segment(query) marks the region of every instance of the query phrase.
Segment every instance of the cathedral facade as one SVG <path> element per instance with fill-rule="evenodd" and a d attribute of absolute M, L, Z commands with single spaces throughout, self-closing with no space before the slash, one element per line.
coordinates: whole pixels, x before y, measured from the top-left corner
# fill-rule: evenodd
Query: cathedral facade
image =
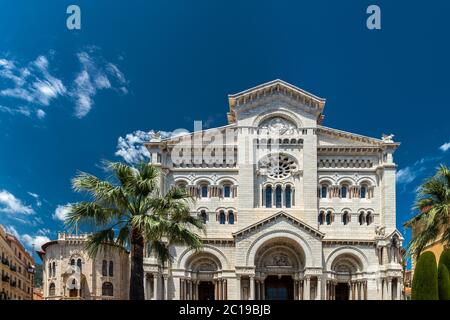
<path fill-rule="evenodd" d="M 402 236 L 396 228 L 396 197 L 395 184 L 396 166 L 392 156 L 399 145 L 390 134 L 377 139 L 327 127 L 322 125 L 325 100 L 281 80 L 276 80 L 229 96 L 228 125 L 164 139 L 156 137 L 146 144 L 152 163 L 160 167 L 164 174 L 160 182 L 163 191 L 174 185 L 185 188 L 195 200 L 191 206 L 192 214 L 202 218 L 205 224 L 205 232 L 200 234 L 205 245 L 199 253 L 179 245 L 172 248 L 173 262 L 162 267 L 153 256 L 146 256 L 144 262 L 146 299 L 185 300 L 256 300 L 283 299 L 306 300 L 401 300 L 403 276 L 401 261 Z"/>

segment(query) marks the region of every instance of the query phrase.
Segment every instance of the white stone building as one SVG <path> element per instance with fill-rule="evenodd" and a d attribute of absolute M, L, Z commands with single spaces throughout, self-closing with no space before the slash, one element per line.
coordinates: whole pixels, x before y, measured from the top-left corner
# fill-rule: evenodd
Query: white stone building
<path fill-rule="evenodd" d="M 174 185 L 184 186 L 196 200 L 191 212 L 205 219 L 204 250 L 198 253 L 181 246 L 173 248 L 174 260 L 169 266 L 163 267 L 151 256 L 145 257 L 144 266 L 146 276 L 145 287 L 147 299 L 220 299 L 292 299 L 301 300 L 328 299 L 351 300 L 378 299 L 401 299 L 402 269 L 400 262 L 400 250 L 403 238 L 396 228 L 396 200 L 395 181 L 396 167 L 392 155 L 400 144 L 392 141 L 392 135 L 377 139 L 322 126 L 325 100 L 281 80 L 276 80 L 229 96 L 228 125 L 167 139 L 155 138 L 146 145 L 153 163 L 161 167 L 165 174 L 161 181 L 163 191 Z"/>
<path fill-rule="evenodd" d="M 130 277 L 129 268 L 129 253 L 123 249 L 113 248 L 109 245 L 105 245 L 99 250 L 94 258 L 89 257 L 85 249 L 87 234 L 75 235 L 64 233 L 58 233 L 58 239 L 47 243 L 42 246 L 42 251 L 38 252 L 43 262 L 43 291 L 44 299 L 49 300 L 67 300 L 71 299 L 78 300 L 124 300 L 128 299 L 129 293 L 129 281 Z"/>

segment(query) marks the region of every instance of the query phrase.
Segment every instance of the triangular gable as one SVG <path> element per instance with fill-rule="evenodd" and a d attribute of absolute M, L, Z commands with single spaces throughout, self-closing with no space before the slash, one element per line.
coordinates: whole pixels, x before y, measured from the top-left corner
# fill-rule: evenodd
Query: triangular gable
<path fill-rule="evenodd" d="M 318 115 L 318 121 L 320 121 L 323 110 L 326 100 L 277 78 L 276 80 L 271 81 L 246 90 L 238 93 L 229 95 L 229 104 L 230 110 L 228 114 L 228 120 L 230 124 L 236 122 L 236 107 L 258 99 L 276 94 L 282 94 L 290 98 L 298 101 L 304 105 L 314 109 Z"/>
<path fill-rule="evenodd" d="M 326 127 L 322 126 L 318 126 L 317 132 L 318 136 L 318 147 L 337 146 L 381 146 L 385 143 L 383 140 L 365 136 L 340 130 Z"/>
<path fill-rule="evenodd" d="M 404 238 L 402 234 L 396 229 L 392 232 L 387 236 L 386 235 L 386 239 L 390 239 L 394 237 L 394 235 L 397 235 L 401 241 L 404 241 Z"/>
<path fill-rule="evenodd" d="M 235 238 L 240 237 L 246 234 L 254 231 L 263 227 L 267 224 L 280 219 L 285 219 L 289 221 L 298 227 L 313 235 L 318 238 L 322 239 L 326 235 L 313 227 L 294 217 L 290 215 L 285 212 L 281 211 L 260 221 L 238 231 L 232 234 Z"/>

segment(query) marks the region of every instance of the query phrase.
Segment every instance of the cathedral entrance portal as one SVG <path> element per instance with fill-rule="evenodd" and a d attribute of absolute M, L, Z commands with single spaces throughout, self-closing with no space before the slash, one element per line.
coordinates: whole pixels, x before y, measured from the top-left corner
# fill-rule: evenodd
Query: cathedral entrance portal
<path fill-rule="evenodd" d="M 341 300 L 341 301 L 345 300 L 349 300 L 349 287 L 348 283 L 339 283 L 336 285 L 335 292 L 335 300 Z"/>
<path fill-rule="evenodd" d="M 266 289 L 265 296 L 266 300 L 293 300 L 293 292 L 294 284 L 293 280 L 291 276 L 268 276 L 265 280 L 264 284 Z"/>
<path fill-rule="evenodd" d="M 214 290 L 214 284 L 210 281 L 201 281 L 198 288 L 198 300 L 203 300 L 201 301 L 209 300 L 213 300 L 215 299 Z"/>

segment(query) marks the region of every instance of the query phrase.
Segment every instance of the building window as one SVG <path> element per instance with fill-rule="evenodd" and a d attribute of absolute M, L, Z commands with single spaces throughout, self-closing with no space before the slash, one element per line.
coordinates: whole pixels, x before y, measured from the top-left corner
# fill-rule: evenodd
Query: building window
<path fill-rule="evenodd" d="M 347 225 L 350 221 L 350 216 L 348 212 L 346 211 L 345 211 L 342 216 L 342 221 L 344 225 Z"/>
<path fill-rule="evenodd" d="M 281 208 L 282 206 L 282 188 L 281 186 L 277 186 L 275 192 L 276 209 L 277 208 Z"/>
<path fill-rule="evenodd" d="M 228 223 L 230 224 L 234 224 L 235 218 L 233 211 L 230 210 L 228 214 Z"/>
<path fill-rule="evenodd" d="M 56 263 L 54 262 L 52 263 L 53 277 L 56 277 Z"/>
<path fill-rule="evenodd" d="M 292 204 L 292 199 L 291 201 L 292 195 L 292 193 L 291 186 L 287 185 L 285 189 L 285 202 L 286 208 L 291 208 Z"/>
<path fill-rule="evenodd" d="M 327 225 L 331 225 L 333 218 L 332 220 L 333 216 L 332 218 L 332 212 L 330 211 L 328 211 L 326 215 L 326 223 Z"/>
<path fill-rule="evenodd" d="M 266 208 L 271 208 L 272 206 L 272 188 L 271 186 L 267 186 L 266 189 L 265 200 Z"/>
<path fill-rule="evenodd" d="M 319 215 L 318 216 L 318 221 L 319 225 L 323 225 L 324 223 L 324 217 L 325 215 L 323 211 L 320 211 Z"/>
<path fill-rule="evenodd" d="M 224 198 L 230 198 L 231 196 L 231 186 L 229 185 L 224 185 L 223 190 L 223 194 Z"/>
<path fill-rule="evenodd" d="M 109 276 L 112 277 L 113 277 L 114 273 L 114 270 L 113 261 L 110 261 L 109 264 Z"/>
<path fill-rule="evenodd" d="M 321 188 L 320 197 L 323 198 L 327 198 L 327 196 L 328 186 L 326 185 L 322 185 Z"/>
<path fill-rule="evenodd" d="M 225 212 L 222 209 L 219 214 L 219 223 L 221 224 L 225 224 L 226 220 Z"/>
<path fill-rule="evenodd" d="M 75 259 L 71 259 L 70 265 L 73 266 L 75 266 Z"/>
<path fill-rule="evenodd" d="M 359 215 L 359 224 L 362 225 L 365 223 L 365 217 L 364 212 L 361 212 Z"/>
<path fill-rule="evenodd" d="M 52 282 L 49 286 L 49 296 L 55 296 L 55 284 L 53 283 Z"/>
<path fill-rule="evenodd" d="M 373 220 L 373 216 L 371 212 L 368 212 L 367 216 L 366 217 L 366 221 L 367 225 L 368 225 L 372 224 Z"/>
<path fill-rule="evenodd" d="M 360 194 L 360 198 L 364 199 L 365 198 L 367 197 L 367 187 L 368 186 L 364 185 L 362 187 L 361 185 Z"/>
<path fill-rule="evenodd" d="M 201 210 L 200 214 L 200 218 L 202 221 L 202 222 L 206 224 L 207 220 L 207 214 L 205 210 Z"/>
<path fill-rule="evenodd" d="M 110 282 L 104 282 L 102 286 L 102 295 L 105 296 L 113 296 L 113 284 Z"/>
<path fill-rule="evenodd" d="M 205 184 L 201 186 L 201 190 L 200 195 L 201 193 L 201 198 L 207 198 L 208 196 L 208 185 Z"/>
<path fill-rule="evenodd" d="M 102 276 L 107 276 L 107 262 L 108 261 L 104 260 L 102 262 Z"/>
<path fill-rule="evenodd" d="M 347 199 L 348 191 L 348 187 L 347 185 L 343 185 L 341 188 L 341 198 L 345 199 L 346 197 Z"/>
<path fill-rule="evenodd" d="M 77 262 L 77 267 L 79 268 L 79 272 L 82 273 L 82 263 L 81 259 L 78 259 Z"/>

